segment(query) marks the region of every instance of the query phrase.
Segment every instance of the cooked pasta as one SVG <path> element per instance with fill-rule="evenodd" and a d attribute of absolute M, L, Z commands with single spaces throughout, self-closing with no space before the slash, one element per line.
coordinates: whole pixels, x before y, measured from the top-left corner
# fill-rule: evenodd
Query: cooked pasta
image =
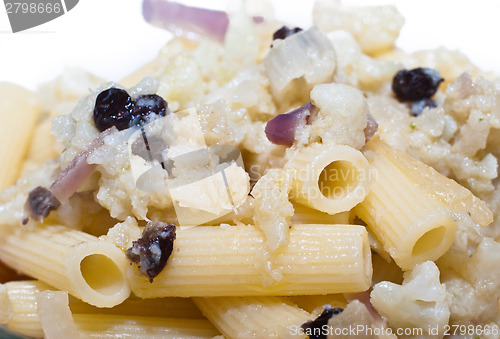
<path fill-rule="evenodd" d="M 299 338 L 302 336 L 295 336 L 290 333 L 290 328 L 294 326 L 298 327 L 307 321 L 311 319 L 311 315 L 307 312 L 288 302 L 284 298 L 274 297 L 216 297 L 214 298 L 194 298 L 195 302 L 204 314 L 221 332 L 226 338 L 247 338 L 251 337 L 260 338 Z"/>
<path fill-rule="evenodd" d="M 57 158 L 59 154 L 56 144 L 56 139 L 50 132 L 52 126 L 51 119 L 46 118 L 37 125 L 34 131 L 31 143 L 27 153 L 22 172 L 25 173 L 30 170 L 34 170 L 44 162 L 51 159 Z"/>
<path fill-rule="evenodd" d="M 1 284 L 0 285 L 0 324 L 7 324 L 12 318 L 13 314 L 12 305 L 10 302 L 7 288 L 5 285 Z"/>
<path fill-rule="evenodd" d="M 157 23 L 170 14 L 186 11 L 208 16 L 208 20 L 195 20 L 194 26 L 221 24 L 222 31 L 200 30 L 178 37 L 179 29 L 154 60 L 116 83 L 97 84 L 95 76 L 72 70 L 33 93 L 13 84 L 0 83 L 0 270 L 0 326 L 34 338 L 277 338 L 350 337 L 354 326 L 357 337 L 373 337 L 368 331 L 382 331 L 378 338 L 395 338 L 398 330 L 419 329 L 424 331 L 413 337 L 442 336 L 448 325 L 492 331 L 466 334 L 472 337 L 499 334 L 500 226 L 500 182 L 498 175 L 500 130 L 499 85 L 455 52 L 440 50 L 408 54 L 394 47 L 403 19 L 392 6 L 371 9 L 345 8 L 336 1 L 316 0 L 312 27 L 286 28 L 266 11 L 264 19 L 247 15 L 242 5 L 229 14 L 192 8 L 163 0 L 144 0 L 144 18 Z"/>
<path fill-rule="evenodd" d="M 10 83 L 0 82 L 0 118 L 3 122 L 0 125 L 0 134 L 2 138 L 0 145 L 0 158 L 7 162 L 0 165 L 0 189 L 3 189 L 13 184 L 16 179 L 18 179 L 23 163 L 24 159 L 29 148 L 31 139 L 39 114 L 39 108 L 38 97 L 33 93 L 19 86 Z"/>
<path fill-rule="evenodd" d="M 27 336 L 38 338 L 49 336 L 47 332 L 54 334 L 63 335 L 59 322 L 54 322 L 51 318 L 61 319 L 71 315 L 75 327 L 81 338 L 92 337 L 107 337 L 124 333 L 135 338 L 142 337 L 173 335 L 184 337 L 196 336 L 209 338 L 217 334 L 216 330 L 202 315 L 190 299 L 175 299 L 127 300 L 116 307 L 104 309 L 97 308 L 70 296 L 64 296 L 65 292 L 57 291 L 52 287 L 39 281 L 24 281 L 10 282 L 0 286 L 0 291 L 4 289 L 8 292 L 6 302 L 1 304 L 0 313 L 10 311 L 12 318 L 0 323 L 6 324 L 8 328 Z M 43 307 L 39 310 L 39 302 L 41 297 L 43 301 Z M 3 298 L 3 292 L 0 293 L 0 298 Z"/>
<path fill-rule="evenodd" d="M 43 332 L 37 312 L 36 294 L 39 292 L 49 290 L 54 290 L 54 288 L 42 282 L 33 280 L 31 281 L 23 281 L 9 282 L 4 285 L 7 290 L 9 300 L 12 310 L 12 317 L 8 322 L 4 323 L 9 329 L 27 336 L 38 338 L 43 337 Z"/>
<path fill-rule="evenodd" d="M 341 212 L 333 215 L 319 211 L 301 204 L 296 203 L 292 205 L 294 210 L 291 220 L 293 224 L 348 224 L 350 221 L 349 212 Z"/>
<path fill-rule="evenodd" d="M 109 314 L 103 315 L 102 314 L 74 314 L 73 317 L 83 338 L 106 338 L 124 336 L 147 339 L 152 338 L 185 338 L 189 339 L 202 338 L 212 338 L 219 333 L 210 322 L 205 319 L 162 318 L 160 317 L 150 317 L 123 315 L 115 315 Z"/>
<path fill-rule="evenodd" d="M 371 265 L 371 257 L 366 230 L 363 226 L 349 225 L 302 225 L 293 225 L 290 231 L 290 242 L 286 247 L 271 255 L 264 248 L 262 235 L 257 228 L 250 226 L 202 226 L 179 230 L 172 254 L 167 267 L 150 283 L 148 279 L 140 273 L 135 265 L 129 266 L 128 273 L 129 282 L 133 292 L 139 297 L 146 298 L 173 296 L 185 297 L 200 296 L 277 295 L 292 295 L 365 291 L 369 287 L 372 272 Z"/>
<path fill-rule="evenodd" d="M 130 291 L 125 278 L 125 271 L 128 264 L 123 252 L 112 244 L 80 231 L 73 230 L 63 226 L 43 225 L 31 231 L 19 229 L 0 228 L 0 257 L 4 262 L 22 272 L 45 282 L 59 289 L 72 292 L 71 294 L 87 302 L 100 307 L 111 307 L 122 302 L 129 296 Z M 102 272 L 108 273 L 104 276 Z"/>
<path fill-rule="evenodd" d="M 375 235 L 383 244 L 384 248 L 401 268 L 408 270 L 417 264 L 429 260 L 436 260 L 448 250 L 455 238 L 456 225 L 450 212 L 438 201 L 429 196 L 420 187 L 419 179 L 410 177 L 397 165 L 405 159 L 398 159 L 397 163 L 386 157 L 384 153 L 376 151 L 378 143 L 375 139 L 374 142 L 369 142 L 368 150 L 372 151 L 370 155 L 370 163 L 377 171 L 376 179 L 369 194 L 355 209 L 356 215 L 366 222 Z"/>
<path fill-rule="evenodd" d="M 68 292 L 47 290 L 36 293 L 36 307 L 37 313 L 45 338 L 64 339 L 76 339 L 80 338 L 77 327 L 73 319 L 69 306 L 69 301 Z"/>
<path fill-rule="evenodd" d="M 301 149 L 292 161 L 295 169 L 294 182 L 291 193 L 295 200 L 312 208 L 331 214 L 348 211 L 364 199 L 370 189 L 372 177 L 369 164 L 361 152 L 351 147 L 343 145 L 313 144 L 312 146 Z"/>

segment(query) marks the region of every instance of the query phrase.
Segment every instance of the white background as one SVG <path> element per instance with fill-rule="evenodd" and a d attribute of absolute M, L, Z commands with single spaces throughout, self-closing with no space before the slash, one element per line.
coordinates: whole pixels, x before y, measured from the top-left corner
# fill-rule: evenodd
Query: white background
<path fill-rule="evenodd" d="M 159 49 L 171 35 L 167 32 L 151 26 L 142 20 L 141 5 L 143 0 L 80 0 L 77 6 L 66 14 L 50 22 L 23 32 L 12 34 L 4 6 L 0 2 L 0 81 L 11 81 L 33 89 L 40 83 L 51 79 L 63 71 L 66 66 L 79 66 L 107 80 L 118 80 L 155 56 Z M 391 3 L 396 5 L 407 21 L 396 44 L 408 51 L 443 46 L 453 49 L 460 49 L 482 68 L 500 73 L 500 19 L 499 14 L 500 0 L 343 0 L 345 5 L 370 5 Z M 306 0 L 273 0 L 275 15 L 280 19 L 288 21 L 292 24 L 306 27 L 310 24 L 312 1 Z M 183 2 L 224 9 L 229 0 L 197 1 L 183 1 Z"/>

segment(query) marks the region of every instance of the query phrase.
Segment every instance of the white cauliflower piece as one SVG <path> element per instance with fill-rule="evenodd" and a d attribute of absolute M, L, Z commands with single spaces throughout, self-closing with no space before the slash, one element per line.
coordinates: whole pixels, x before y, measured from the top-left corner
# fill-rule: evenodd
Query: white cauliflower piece
<path fill-rule="evenodd" d="M 258 180 L 251 193 L 255 199 L 254 206 L 254 215 L 253 219 L 256 226 L 262 230 L 265 236 L 268 248 L 273 251 L 288 242 L 288 232 L 294 210 L 292 205 L 288 198 L 292 183 L 292 176 L 288 171 L 281 169 L 269 169 L 267 173 Z"/>
<path fill-rule="evenodd" d="M 332 329 L 326 338 L 329 339 L 338 338 L 336 331 L 343 334 L 342 338 L 384 339 L 396 339 L 397 337 L 388 329 L 386 324 L 382 318 L 373 316 L 375 315 L 369 311 L 365 304 L 358 300 L 353 300 L 346 307 L 343 312 L 331 318 L 328 322 L 328 326 Z"/>
<path fill-rule="evenodd" d="M 242 167 L 241 168 L 234 162 L 228 166 L 204 178 L 175 187 L 170 188 L 170 192 L 172 199 L 176 204 L 175 206 L 179 222 L 181 222 L 182 209 L 188 214 L 188 220 L 192 220 L 196 211 L 205 212 L 213 216 L 212 220 L 228 213 L 244 202 L 250 189 L 249 176 Z M 200 224 L 207 221 L 201 221 L 205 218 L 200 218 Z"/>
<path fill-rule="evenodd" d="M 321 138 L 323 143 L 332 143 L 348 145 L 357 149 L 361 149 L 365 143 L 365 137 L 364 130 L 367 125 L 368 119 L 368 107 L 362 92 L 354 87 L 342 84 L 333 84 L 326 84 L 316 85 L 310 93 L 312 103 L 319 108 L 319 112 L 312 124 L 313 135 Z"/>
<path fill-rule="evenodd" d="M 125 221 L 117 224 L 108 230 L 107 234 L 100 237 L 114 244 L 125 252 L 126 250 L 132 246 L 132 242 L 140 238 L 142 234 L 142 232 L 138 225 L 137 220 L 132 217 L 128 217 Z"/>
<path fill-rule="evenodd" d="M 451 315 L 451 320 L 455 322 L 472 321 L 475 323 L 483 323 L 499 318 L 498 302 L 500 295 L 500 264 L 498 260 L 500 256 L 500 244 L 489 238 L 484 238 L 481 242 L 472 256 L 464 261 L 459 267 L 455 267 L 455 272 L 443 272 L 443 280 L 447 287 L 448 297 L 450 305 Z"/>
<path fill-rule="evenodd" d="M 336 67 L 336 56 L 332 45 L 324 33 L 320 31 L 317 27 L 313 27 L 308 30 L 299 32 L 290 36 L 283 40 L 279 39 L 274 40 L 273 46 L 263 61 L 264 66 L 270 81 L 270 85 L 273 95 L 280 98 L 286 99 L 286 93 L 292 92 L 297 85 L 302 88 L 312 87 L 317 84 L 331 81 Z M 303 79 L 306 83 L 293 83 L 293 80 Z"/>
<path fill-rule="evenodd" d="M 211 103 L 220 100 L 226 101 L 232 105 L 234 111 L 238 108 L 245 108 L 250 116 L 255 116 L 258 118 L 260 115 L 267 120 L 276 114 L 276 108 L 269 90 L 269 79 L 267 78 L 263 64 L 260 64 L 241 71 L 225 85 L 210 92 L 203 100 L 206 103 Z M 238 128 L 245 127 L 243 125 Z"/>
<path fill-rule="evenodd" d="M 446 297 L 446 286 L 439 281 L 439 270 L 433 261 L 427 261 L 418 265 L 411 271 L 405 273 L 402 285 L 400 285 L 385 281 L 379 283 L 374 286 L 371 295 L 371 303 L 380 314 L 388 319 L 388 323 L 393 329 L 404 328 L 422 328 L 425 336 L 432 334 L 425 331 L 435 328 L 439 328 L 439 332 L 442 337 L 444 327 L 448 322 L 450 315 L 449 306 Z"/>
<path fill-rule="evenodd" d="M 328 32 L 339 29 L 347 30 L 355 36 L 361 47 L 363 52 L 367 54 L 375 54 L 384 52 L 392 48 L 404 23 L 404 19 L 394 6 L 354 7 L 342 7 L 340 0 L 319 0 L 315 2 L 313 10 L 313 20 L 323 31 Z"/>
<path fill-rule="evenodd" d="M 360 46 L 351 33 L 343 30 L 336 30 L 326 34 L 332 43 L 337 55 L 338 68 L 335 77 L 335 82 L 347 83 L 353 86 L 358 87 L 364 90 L 375 90 L 386 83 L 391 83 L 394 76 L 403 67 L 400 62 L 377 59 L 370 57 L 362 53 Z"/>
<path fill-rule="evenodd" d="M 182 53 L 170 59 L 170 63 L 166 68 L 164 74 L 161 78 L 157 93 L 166 100 L 173 111 L 181 110 L 191 106 L 194 101 L 206 93 L 207 86 L 204 80 L 201 67 L 193 56 L 187 53 Z"/>

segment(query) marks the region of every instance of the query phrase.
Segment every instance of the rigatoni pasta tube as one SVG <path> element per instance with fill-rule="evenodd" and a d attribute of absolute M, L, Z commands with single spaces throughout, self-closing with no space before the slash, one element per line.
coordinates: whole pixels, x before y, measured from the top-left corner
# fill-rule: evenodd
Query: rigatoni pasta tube
<path fill-rule="evenodd" d="M 105 309 L 93 307 L 69 296 L 69 304 L 74 321 L 84 338 L 92 337 L 101 338 L 108 338 L 114 336 L 127 334 L 135 339 L 141 336 L 145 338 L 150 338 L 172 335 L 184 338 L 191 336 L 196 337 L 206 337 L 210 338 L 218 334 L 217 330 L 202 316 L 200 312 L 190 299 L 181 300 L 177 298 L 142 300 L 127 300 L 116 307 Z M 37 299 L 37 292 L 55 290 L 50 286 L 37 280 L 9 282 L 3 285 L 7 290 L 10 303 L 13 310 L 13 317 L 7 324 L 8 328 L 18 333 L 32 337 L 39 338 L 43 337 L 42 325 L 40 321 Z M 173 300 L 174 307 L 181 307 L 181 311 L 174 314 L 170 304 Z M 195 313 L 187 315 L 188 308 Z M 156 316 L 151 315 L 156 312 Z"/>
<path fill-rule="evenodd" d="M 292 329 L 299 330 L 302 324 L 312 319 L 311 315 L 307 312 L 288 302 L 284 298 L 259 296 L 261 297 L 226 297 L 204 298 L 194 298 L 195 302 L 203 313 L 222 333 L 227 338 L 305 338 L 304 334 L 293 333 Z"/>
<path fill-rule="evenodd" d="M 349 224 L 349 212 L 343 212 L 335 214 L 328 214 L 306 206 L 301 204 L 295 203 L 293 206 L 294 211 L 291 219 L 293 224 Z"/>
<path fill-rule="evenodd" d="M 35 95 L 26 89 L 10 83 L 0 82 L 0 118 L 2 122 L 0 125 L 0 134 L 2 138 L 0 145 L 0 158 L 5 161 L 0 168 L 0 190 L 9 186 L 17 179 L 20 173 L 21 167 L 29 147 L 35 126 L 39 113 L 39 105 Z"/>
<path fill-rule="evenodd" d="M 253 226 L 199 226 L 178 230 L 172 253 L 164 270 L 150 283 L 147 277 L 141 275 L 136 265 L 129 266 L 128 277 L 133 293 L 142 298 L 149 298 L 167 296 L 189 297 L 194 296 L 230 296 L 315 294 L 363 291 L 369 288 L 372 274 L 371 255 L 366 228 L 361 226 L 351 225 L 318 225 L 304 224 L 291 226 L 289 243 L 272 254 L 266 251 L 264 238 L 259 229 Z M 269 269 L 276 279 L 269 283 Z"/>
<path fill-rule="evenodd" d="M 66 291 L 88 303 L 100 307 L 111 307 L 120 303 L 128 297 L 130 292 L 125 276 L 125 272 L 128 262 L 123 252 L 113 244 L 86 233 L 68 228 L 64 226 L 44 225 L 39 225 L 31 231 L 23 230 L 17 227 L 0 226 L 0 259 L 13 268 L 49 284 L 58 289 Z"/>
<path fill-rule="evenodd" d="M 385 249 L 402 269 L 407 270 L 413 268 L 416 264 L 429 260 L 435 260 L 445 253 L 451 245 L 455 236 L 456 224 L 451 218 L 449 211 L 438 201 L 421 189 L 419 184 L 418 177 L 412 177 L 402 170 L 400 162 L 404 162 L 405 158 L 394 158 L 379 150 L 379 146 L 383 147 L 383 143 L 375 137 L 368 144 L 368 156 L 371 164 L 377 171 L 376 179 L 369 194 L 355 209 L 355 213 L 360 219 L 364 220 L 375 235 L 382 243 Z"/>
<path fill-rule="evenodd" d="M 295 167 L 294 182 L 291 192 L 292 198 L 298 202 L 318 210 L 331 214 L 348 211 L 364 199 L 370 190 L 371 182 L 370 165 L 362 153 L 354 148 L 345 145 L 327 144 L 320 144 L 316 143 L 299 151 L 291 161 Z"/>
<path fill-rule="evenodd" d="M 43 338 L 43 332 L 37 312 L 36 293 L 42 291 L 49 290 L 53 290 L 54 288 L 40 281 L 32 280 L 30 281 L 18 281 L 5 283 L 13 314 L 11 319 L 6 325 L 6 327 L 16 332 L 30 337 L 39 338 Z"/>
<path fill-rule="evenodd" d="M 220 334 L 217 330 L 207 319 L 164 318 L 160 317 L 150 317 L 127 315 L 97 314 L 73 314 L 73 318 L 83 338 L 133 338 L 156 339 L 172 338 L 195 339 L 205 338 L 210 339 Z"/>

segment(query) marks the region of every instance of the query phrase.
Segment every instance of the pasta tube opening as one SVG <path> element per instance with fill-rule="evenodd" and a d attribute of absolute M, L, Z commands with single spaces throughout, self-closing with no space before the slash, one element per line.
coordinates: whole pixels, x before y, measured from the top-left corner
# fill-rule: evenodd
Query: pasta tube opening
<path fill-rule="evenodd" d="M 381 242 L 386 250 L 402 270 L 412 269 L 415 265 L 428 260 L 436 260 L 448 250 L 455 238 L 456 224 L 447 208 L 422 189 L 420 177 L 411 176 L 403 170 L 405 166 L 405 158 L 392 156 L 392 153 L 385 152 L 380 143 L 370 141 L 367 148 L 370 152 L 370 163 L 378 173 L 370 192 L 364 200 L 354 209 L 356 216 L 365 221 L 371 231 Z"/>
<path fill-rule="evenodd" d="M 71 276 L 75 277 L 73 284 L 77 290 L 75 295 L 90 304 L 100 307 L 111 307 L 120 303 L 128 297 L 131 292 L 127 283 L 126 276 L 123 253 L 117 248 L 109 246 L 100 246 L 101 240 L 94 243 L 88 243 L 74 257 L 74 263 L 70 268 Z M 115 253 L 115 249 L 120 253 Z"/>
<path fill-rule="evenodd" d="M 419 238 L 415 243 L 412 250 L 412 256 L 417 257 L 421 256 L 426 256 L 430 252 L 434 251 L 437 247 L 438 248 L 442 247 L 443 241 L 445 240 L 446 226 L 439 226 L 439 227 L 432 229 L 428 231 Z"/>
<path fill-rule="evenodd" d="M 361 152 L 351 147 L 344 145 L 315 144 L 301 150 L 295 158 L 291 160 L 296 168 L 293 187 L 291 193 L 294 200 L 305 205 L 323 212 L 334 214 L 350 210 L 365 198 L 371 187 L 372 177 L 371 168 L 367 160 Z"/>
<path fill-rule="evenodd" d="M 123 274 L 115 263 L 109 258 L 101 254 L 93 254 L 85 257 L 80 263 L 80 271 L 82 276 L 90 288 L 99 293 L 106 295 L 112 295 L 120 292 L 122 288 Z"/>
<path fill-rule="evenodd" d="M 10 266 L 15 268 L 19 271 L 42 281 L 58 289 L 67 291 L 72 295 L 88 303 L 98 307 L 112 307 L 123 302 L 130 294 L 130 289 L 127 282 L 126 275 L 128 261 L 123 251 L 112 243 L 88 234 L 59 225 L 40 225 L 30 232 L 18 229 L 13 229 L 9 232 L 0 233 L 0 259 Z"/>
<path fill-rule="evenodd" d="M 359 182 L 359 173 L 356 167 L 351 162 L 343 160 L 335 161 L 326 166 L 320 173 L 318 181 L 318 186 L 322 194 L 328 199 L 343 198 L 350 195 Z"/>

